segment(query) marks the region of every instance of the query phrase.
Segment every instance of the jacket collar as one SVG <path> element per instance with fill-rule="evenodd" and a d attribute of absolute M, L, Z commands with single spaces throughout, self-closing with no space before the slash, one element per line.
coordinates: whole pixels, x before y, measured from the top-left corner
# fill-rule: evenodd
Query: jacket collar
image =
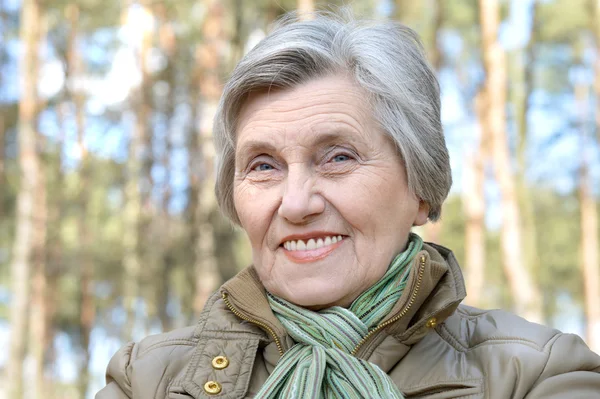
<path fill-rule="evenodd" d="M 451 250 L 438 245 L 426 243 L 422 251 L 417 254 L 410 272 L 406 289 L 391 312 L 380 324 L 390 324 L 382 329 L 381 334 L 375 334 L 358 350 L 357 356 L 367 358 L 372 354 L 378 344 L 388 335 L 392 335 L 403 344 L 412 345 L 424 337 L 430 329 L 441 323 L 452 314 L 466 295 L 465 285 L 460 268 Z M 239 316 L 258 325 L 267 332 L 271 340 L 278 341 L 284 351 L 288 349 L 291 341 L 285 329 L 273 313 L 268 303 L 265 289 L 259 279 L 255 269 L 251 265 L 221 287 L 220 293 L 226 297 Z"/>

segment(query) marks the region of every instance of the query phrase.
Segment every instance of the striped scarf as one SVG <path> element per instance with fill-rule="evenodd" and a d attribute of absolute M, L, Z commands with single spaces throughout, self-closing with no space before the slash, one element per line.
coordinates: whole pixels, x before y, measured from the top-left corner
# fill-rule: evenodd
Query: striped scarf
<path fill-rule="evenodd" d="M 374 285 L 358 297 L 348 309 L 336 306 L 316 312 L 302 308 L 268 293 L 268 299 L 272 310 L 294 340 L 296 344 L 284 354 L 258 394 L 257 398 L 273 399 L 280 398 L 358 398 L 403 398 L 402 394 L 389 377 L 377 366 L 365 360 L 354 357 L 351 353 L 371 329 L 375 328 L 391 310 L 400 297 L 407 283 L 411 261 L 421 249 L 423 243 L 420 237 L 411 233 L 407 250 L 398 255 L 392 262 L 384 276 Z"/>

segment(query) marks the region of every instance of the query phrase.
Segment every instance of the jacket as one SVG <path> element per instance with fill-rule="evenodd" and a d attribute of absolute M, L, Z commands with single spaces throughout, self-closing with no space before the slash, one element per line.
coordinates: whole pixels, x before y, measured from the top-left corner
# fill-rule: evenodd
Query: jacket
<path fill-rule="evenodd" d="M 466 295 L 462 274 L 452 252 L 440 246 L 427 244 L 414 260 L 405 292 L 385 320 L 355 348 L 354 355 L 372 362 L 386 372 L 407 398 L 544 399 L 600 398 L 600 356 L 591 351 L 578 336 L 535 324 L 509 313 L 498 310 L 482 310 L 460 304 Z M 223 285 L 208 301 L 197 325 L 146 338 L 138 343 L 130 343 L 116 353 L 109 364 L 106 377 L 107 385 L 96 395 L 96 399 L 117 399 L 252 398 L 268 377 L 284 352 L 295 344 L 270 310 L 263 287 L 251 266 Z"/>

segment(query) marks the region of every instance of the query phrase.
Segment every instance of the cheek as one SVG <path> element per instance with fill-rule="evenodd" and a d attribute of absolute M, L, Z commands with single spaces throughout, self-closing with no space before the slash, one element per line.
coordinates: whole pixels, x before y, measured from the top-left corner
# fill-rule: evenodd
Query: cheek
<path fill-rule="evenodd" d="M 399 202 L 401 198 L 394 187 L 378 173 L 366 173 L 357 176 L 353 181 L 349 181 L 330 189 L 332 202 L 349 224 L 361 232 L 369 236 L 376 236 L 380 229 L 389 225 L 393 225 L 398 218 Z"/>
<path fill-rule="evenodd" d="M 242 228 L 246 233 L 253 247 L 258 248 L 263 244 L 271 222 L 272 218 L 273 201 L 269 201 L 269 193 L 264 190 L 260 190 L 242 184 L 234 189 L 234 203 Z"/>
<path fill-rule="evenodd" d="M 252 190 L 247 189 L 243 184 L 234 188 L 234 205 L 242 226 L 252 243 L 255 240 L 256 230 L 260 230 L 260 226 L 256 223 L 261 219 L 256 217 L 255 207 L 256 202 Z"/>

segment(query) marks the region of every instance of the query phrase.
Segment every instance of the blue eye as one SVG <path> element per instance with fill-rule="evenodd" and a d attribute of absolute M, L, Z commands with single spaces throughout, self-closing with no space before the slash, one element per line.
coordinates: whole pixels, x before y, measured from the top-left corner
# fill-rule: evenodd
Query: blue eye
<path fill-rule="evenodd" d="M 342 162 L 347 161 L 351 158 L 350 157 L 344 154 L 339 154 L 332 158 L 332 161 L 335 162 Z"/>
<path fill-rule="evenodd" d="M 253 170 L 258 171 L 268 171 L 273 169 L 273 166 L 269 164 L 265 163 L 261 163 L 259 164 L 253 168 Z"/>

